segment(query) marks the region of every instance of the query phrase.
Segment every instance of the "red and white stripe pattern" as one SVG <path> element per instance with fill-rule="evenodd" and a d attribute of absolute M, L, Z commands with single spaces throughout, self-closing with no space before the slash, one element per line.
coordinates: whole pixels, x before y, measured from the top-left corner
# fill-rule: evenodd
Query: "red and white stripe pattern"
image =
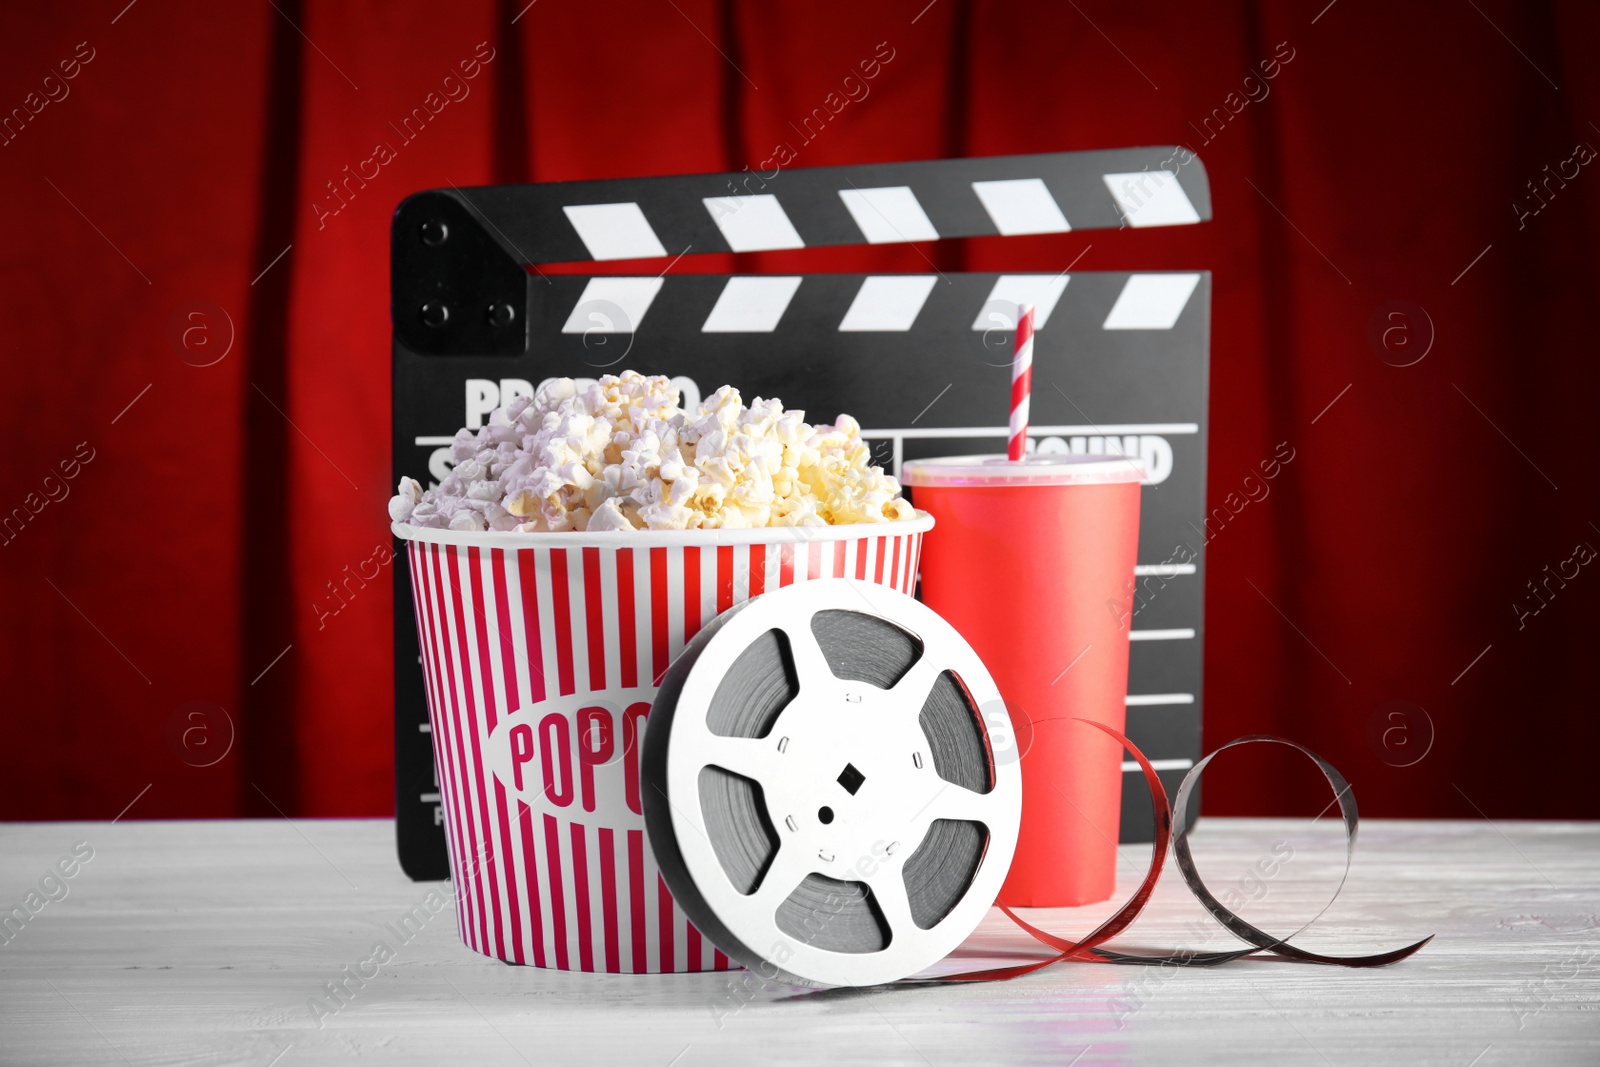
<path fill-rule="evenodd" d="M 543 701 L 612 690 L 652 689 L 690 637 L 722 610 L 770 589 L 816 578 L 849 576 L 912 593 L 921 549 L 921 533 L 893 535 L 882 525 L 870 535 L 840 539 L 835 532 L 782 544 L 684 547 L 541 547 L 505 549 L 408 542 L 409 558 L 435 755 L 462 940 L 474 950 L 506 961 L 569 970 L 642 973 L 723 970 L 731 966 L 678 909 L 659 874 L 639 818 L 624 825 L 605 825 L 599 814 L 627 810 L 623 798 L 606 798 L 584 822 L 532 810 L 489 770 L 487 744 L 498 718 Z M 637 722 L 625 719 L 622 732 L 637 750 Z"/>
<path fill-rule="evenodd" d="M 1008 457 L 1012 462 L 1022 460 L 1026 455 L 1031 389 L 1031 374 L 1035 319 L 1035 307 L 1031 304 L 1022 304 L 1018 311 L 1011 385 Z"/>

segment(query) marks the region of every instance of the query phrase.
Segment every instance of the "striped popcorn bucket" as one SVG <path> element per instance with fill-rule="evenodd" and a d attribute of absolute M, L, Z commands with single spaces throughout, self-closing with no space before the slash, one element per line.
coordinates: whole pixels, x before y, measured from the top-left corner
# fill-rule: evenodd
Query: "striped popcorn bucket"
<path fill-rule="evenodd" d="M 461 936 L 469 948 L 507 962 L 568 970 L 638 973 L 724 970 L 731 964 L 683 915 L 656 869 L 642 817 L 639 766 L 642 736 L 660 678 L 689 639 L 718 613 L 768 590 L 819 577 L 854 577 L 912 593 L 924 534 L 933 520 L 920 512 L 915 519 L 881 525 L 737 530 L 527 534 L 450 532 L 395 524 L 394 533 L 407 542 L 425 685 Z"/>

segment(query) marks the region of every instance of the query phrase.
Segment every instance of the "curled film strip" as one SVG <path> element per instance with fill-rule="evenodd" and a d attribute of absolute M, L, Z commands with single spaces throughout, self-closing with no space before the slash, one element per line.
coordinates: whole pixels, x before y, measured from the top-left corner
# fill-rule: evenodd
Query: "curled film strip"
<path fill-rule="evenodd" d="M 1076 943 L 1034 926 L 1003 905 L 1000 909 L 1015 923 L 1046 946 L 1057 949 L 1057 955 L 1020 965 L 937 977 L 928 982 L 990 981 L 1017 977 L 1066 960 L 1128 964 L 1151 964 L 1173 966 L 1215 966 L 1249 955 L 1264 952 L 1307 962 L 1350 967 L 1383 966 L 1409 957 L 1432 940 L 1432 935 L 1390 952 L 1353 956 L 1331 956 L 1306 951 L 1288 943 L 1330 908 L 1347 880 L 1360 820 L 1351 786 L 1331 763 L 1298 743 L 1270 735 L 1250 735 L 1233 740 L 1205 756 L 1186 774 L 1171 805 L 1153 765 L 1124 735 L 1102 724 L 1081 720 L 1073 720 L 1104 731 L 1122 744 L 1137 759 L 1149 787 L 1157 831 L 1150 865 L 1142 882 L 1122 908 Z M 1196 785 L 1211 760 L 1227 749 L 1251 743 L 1280 743 L 1305 755 L 1315 763 L 1334 790 L 1346 833 L 1345 867 L 1337 887 L 1317 914 L 1290 934 L 1278 938 L 1254 926 L 1221 903 L 1206 886 L 1193 859 L 1185 824 L 1174 829 L 1173 812 L 1187 807 Z M 1131 925 L 1147 904 L 1161 873 L 1169 842 L 1187 887 L 1219 924 L 1252 947 L 1220 952 L 1181 950 L 1149 954 L 1124 953 L 1098 947 Z"/>
<path fill-rule="evenodd" d="M 669 888 L 696 925 L 731 957 L 752 968 L 778 969 L 792 978 L 835 985 L 871 985 L 894 981 L 939 961 L 971 933 L 996 897 L 1014 852 L 1021 808 L 1020 771 L 999 690 L 974 652 L 944 620 L 912 598 L 886 588 L 845 578 L 791 585 L 724 613 L 698 634 L 667 672 L 652 711 L 643 754 L 644 807 L 651 843 Z"/>
<path fill-rule="evenodd" d="M 765 595 L 720 615 L 695 638 L 664 676 L 642 753 L 647 827 L 667 884 L 695 924 L 739 963 L 809 982 L 861 986 L 901 980 L 942 959 L 970 934 L 998 893 L 1015 847 L 1020 814 L 1020 774 L 1009 721 L 994 683 L 969 646 L 933 611 L 897 591 L 844 579 L 807 582 Z M 1150 789 L 1156 832 L 1150 867 L 1129 901 L 1087 935 L 1074 941 L 1036 927 L 1002 904 L 1006 916 L 1057 954 L 1022 964 L 918 980 L 913 983 L 1006 980 L 1064 961 L 1210 967 L 1262 952 L 1314 963 L 1366 968 L 1396 962 L 1420 950 L 1432 937 L 1386 953 L 1330 957 L 1289 943 L 1331 907 L 1347 877 L 1360 819 L 1350 785 L 1330 763 L 1299 744 L 1263 734 L 1240 738 L 1201 758 L 1182 781 L 1172 804 L 1151 762 L 1118 730 L 1087 720 L 1061 720 L 1058 728 L 1094 727 L 1113 737 L 1135 757 Z M 1253 743 L 1280 743 L 1311 758 L 1333 788 L 1347 835 L 1345 872 L 1326 905 L 1299 929 L 1280 937 L 1263 931 L 1227 908 L 1206 886 L 1193 859 L 1186 827 L 1173 825 L 1211 760 L 1227 749 Z M 1160 878 L 1170 843 L 1187 887 L 1216 920 L 1249 947 L 1227 951 L 1120 952 L 1101 947 L 1137 920 Z"/>

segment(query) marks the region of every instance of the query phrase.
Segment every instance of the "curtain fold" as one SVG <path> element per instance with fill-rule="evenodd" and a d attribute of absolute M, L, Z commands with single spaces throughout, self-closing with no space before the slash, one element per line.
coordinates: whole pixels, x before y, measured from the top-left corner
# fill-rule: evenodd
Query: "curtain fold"
<path fill-rule="evenodd" d="M 902 2 L 885 5 L 704 0 L 609 5 L 491 0 L 436 6 L 279 0 L 276 6 L 62 13 L 31 8 L 0 13 L 0 109 L 0 182 L 15 212 L 0 252 L 8 382 L 0 479 L 0 593 L 7 603 L 2 818 L 110 818 L 138 795 L 128 817 L 385 815 L 392 810 L 390 582 L 376 550 L 388 543 L 388 226 L 393 207 L 411 191 L 439 186 L 757 168 L 785 146 L 798 166 L 1183 142 L 1208 167 L 1216 220 L 1203 227 L 963 241 L 925 250 L 943 270 L 1206 269 L 1215 272 L 1208 501 L 1217 506 L 1266 460 L 1292 453 L 1266 495 L 1233 515 L 1207 545 L 1206 743 L 1264 730 L 1300 739 L 1345 770 L 1370 815 L 1600 816 L 1584 770 L 1599 733 L 1589 664 L 1600 606 L 1599 544 L 1593 324 L 1600 203 L 1600 76 L 1584 50 L 1600 36 L 1600 12 L 1588 3 L 1395 6 L 1371 0 L 1285 4 Z M 1249 752 L 1206 782 L 1207 812 L 1312 814 L 1326 802 L 1303 768 Z M 927 271 L 924 249 L 877 247 L 686 258 L 677 269 Z M 1410 767 L 1377 744 L 1391 700 L 1426 709 L 1433 747 Z M 818 122 L 817 108 L 874 57 L 868 91 Z M 1428 354 L 1399 367 L 1398 337 Z"/>

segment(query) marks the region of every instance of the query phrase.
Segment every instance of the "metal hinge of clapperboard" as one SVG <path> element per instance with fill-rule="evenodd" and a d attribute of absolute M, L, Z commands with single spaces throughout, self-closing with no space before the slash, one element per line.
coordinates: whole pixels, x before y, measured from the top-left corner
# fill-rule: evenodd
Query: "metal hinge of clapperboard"
<path fill-rule="evenodd" d="M 928 269 L 909 274 L 692 274 L 666 270 L 678 256 L 1193 224 L 1212 216 L 1204 166 L 1184 148 L 1148 148 L 435 190 L 406 197 L 394 214 L 391 238 L 391 306 L 393 329 L 393 473 L 436 484 L 449 472 L 449 438 L 548 376 L 592 377 L 626 368 L 675 376 L 688 399 L 726 382 L 830 419 L 841 410 L 856 416 L 883 464 L 949 451 L 1003 450 L 1010 343 L 1018 303 L 1038 306 L 1032 446 L 1042 450 L 1139 454 L 1147 464 L 1131 653 L 1127 731 L 1174 786 L 1199 754 L 1203 554 L 1208 535 L 1204 478 L 1210 275 L 1203 271 L 972 273 Z M 395 566 L 397 839 L 403 868 L 416 879 L 446 876 L 445 846 L 404 553 Z M 1150 840 L 1151 817 L 1138 776 L 1130 773 L 1123 808 L 1123 840 Z M 568 273 L 576 265 L 645 260 L 633 273 Z"/>

